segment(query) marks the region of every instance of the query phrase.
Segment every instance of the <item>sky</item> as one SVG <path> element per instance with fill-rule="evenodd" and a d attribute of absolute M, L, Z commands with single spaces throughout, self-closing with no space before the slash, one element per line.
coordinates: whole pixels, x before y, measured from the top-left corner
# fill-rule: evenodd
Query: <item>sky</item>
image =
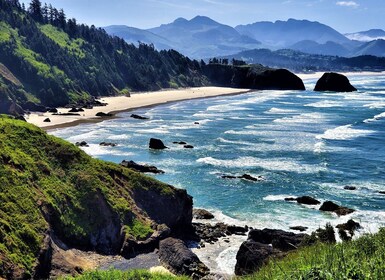
<path fill-rule="evenodd" d="M 374 28 L 385 29 L 385 0 L 257 0 L 195 0 L 189 1 L 171 0 L 53 0 L 40 0 L 44 3 L 50 3 L 57 8 L 63 8 L 69 18 L 75 17 L 79 23 L 93 24 L 98 27 L 119 24 L 145 29 L 158 26 L 162 24 L 169 23 L 180 17 L 190 19 L 198 15 L 207 16 L 221 23 L 235 27 L 236 25 L 253 23 L 259 21 L 267 21 L 286 20 L 290 18 L 316 21 L 326 24 L 343 33 L 362 31 Z M 22 0 L 19 2 L 29 3 L 29 0 Z"/>

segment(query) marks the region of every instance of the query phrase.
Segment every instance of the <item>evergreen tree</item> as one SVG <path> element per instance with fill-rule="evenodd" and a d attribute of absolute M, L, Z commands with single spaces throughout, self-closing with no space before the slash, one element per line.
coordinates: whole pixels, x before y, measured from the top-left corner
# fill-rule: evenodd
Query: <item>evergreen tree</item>
<path fill-rule="evenodd" d="M 32 17 L 33 18 L 38 21 L 41 22 L 43 21 L 42 9 L 42 5 L 40 1 L 41 0 L 32 0 L 30 4 L 29 11 L 29 12 Z"/>

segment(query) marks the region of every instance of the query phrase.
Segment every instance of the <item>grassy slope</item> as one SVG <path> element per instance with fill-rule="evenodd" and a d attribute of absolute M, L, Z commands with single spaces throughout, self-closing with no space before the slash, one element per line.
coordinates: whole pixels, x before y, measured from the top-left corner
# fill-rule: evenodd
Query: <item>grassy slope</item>
<path fill-rule="evenodd" d="M 296 279 L 321 280 L 356 279 L 364 280 L 385 279 L 385 229 L 381 229 L 378 234 L 370 235 L 366 235 L 354 241 L 332 245 L 328 244 L 319 244 L 310 247 L 304 248 L 290 254 L 281 260 L 271 261 L 257 273 L 249 277 L 245 277 L 240 279 L 259 279 L 263 280 L 280 279 L 287 279 L 298 280 Z"/>
<path fill-rule="evenodd" d="M 36 261 L 44 236 L 48 229 L 48 224 L 42 213 L 48 211 L 56 220 L 58 234 L 76 240 L 80 240 L 97 229 L 100 224 L 98 211 L 92 201 L 93 197 L 101 193 L 113 211 L 118 214 L 128 233 L 139 238 L 151 232 L 148 219 L 142 215 L 137 214 L 131 196 L 131 191 L 136 188 L 147 188 L 160 190 L 166 196 L 173 196 L 174 189 L 157 181 L 111 163 L 104 162 L 92 158 L 70 143 L 47 134 L 38 128 L 24 122 L 12 120 L 0 115 L 0 268 L 0 277 L 13 266 L 31 273 Z"/>

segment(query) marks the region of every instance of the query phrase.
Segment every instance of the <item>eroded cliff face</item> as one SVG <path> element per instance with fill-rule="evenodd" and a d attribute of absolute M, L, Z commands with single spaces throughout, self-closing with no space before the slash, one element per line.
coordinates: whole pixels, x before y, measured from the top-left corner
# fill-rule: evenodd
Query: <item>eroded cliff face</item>
<path fill-rule="evenodd" d="M 178 189 L 118 165 L 93 159 L 72 144 L 49 135 L 32 125 L 5 117 L 0 117 L 0 194 L 2 201 L 0 205 L 0 277 L 17 279 L 28 278 L 45 278 L 51 274 L 58 275 L 62 273 L 76 273 L 86 267 L 73 253 L 69 253 L 68 249 L 76 249 L 95 252 L 106 255 L 121 255 L 129 257 L 139 253 L 151 251 L 158 246 L 160 240 L 176 233 L 178 229 L 191 226 L 192 214 L 192 199 L 185 190 Z"/>

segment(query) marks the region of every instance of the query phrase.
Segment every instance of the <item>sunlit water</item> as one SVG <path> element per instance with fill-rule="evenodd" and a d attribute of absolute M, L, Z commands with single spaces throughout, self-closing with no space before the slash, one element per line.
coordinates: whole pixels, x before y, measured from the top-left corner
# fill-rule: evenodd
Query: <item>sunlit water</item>
<path fill-rule="evenodd" d="M 93 124 L 84 124 L 74 127 L 52 131 L 51 133 L 72 142 L 85 141 L 91 145 L 83 150 L 98 158 L 119 163 L 124 159 L 154 165 L 167 172 L 163 175 L 155 175 L 157 179 L 187 190 L 194 198 L 194 205 L 214 211 L 221 219 L 235 221 L 260 228 L 268 227 L 288 230 L 290 226 L 300 225 L 309 227 L 309 232 L 329 222 L 335 225 L 352 218 L 361 223 L 365 231 L 374 232 L 381 226 L 385 226 L 385 196 L 378 191 L 385 191 L 385 77 L 355 77 L 350 80 L 360 91 L 352 93 L 318 93 L 311 91 L 316 81 L 310 80 L 305 84 L 309 91 L 258 91 L 241 95 L 186 101 L 137 110 L 133 113 L 150 117 L 148 121 L 135 120 L 129 117 L 133 112 L 121 113 L 120 118 Z M 356 209 L 355 213 L 345 217 L 321 212 L 314 207 L 309 207 L 283 201 L 286 196 L 310 195 L 322 201 L 331 200 L 341 205 Z M 264 177 L 265 181 L 253 182 L 236 179 L 222 179 L 222 175 L 241 175 L 245 173 Z M 152 151 L 147 148 L 150 137 L 161 138 L 170 149 L 162 151 Z M 184 149 L 181 145 L 171 144 L 175 141 L 184 141 L 194 146 L 194 149 Z M 118 143 L 117 147 L 102 147 L 98 144 L 104 141 Z M 346 185 L 356 186 L 358 190 L 352 191 L 343 190 Z M 228 254 L 235 254 L 235 249 Z"/>

